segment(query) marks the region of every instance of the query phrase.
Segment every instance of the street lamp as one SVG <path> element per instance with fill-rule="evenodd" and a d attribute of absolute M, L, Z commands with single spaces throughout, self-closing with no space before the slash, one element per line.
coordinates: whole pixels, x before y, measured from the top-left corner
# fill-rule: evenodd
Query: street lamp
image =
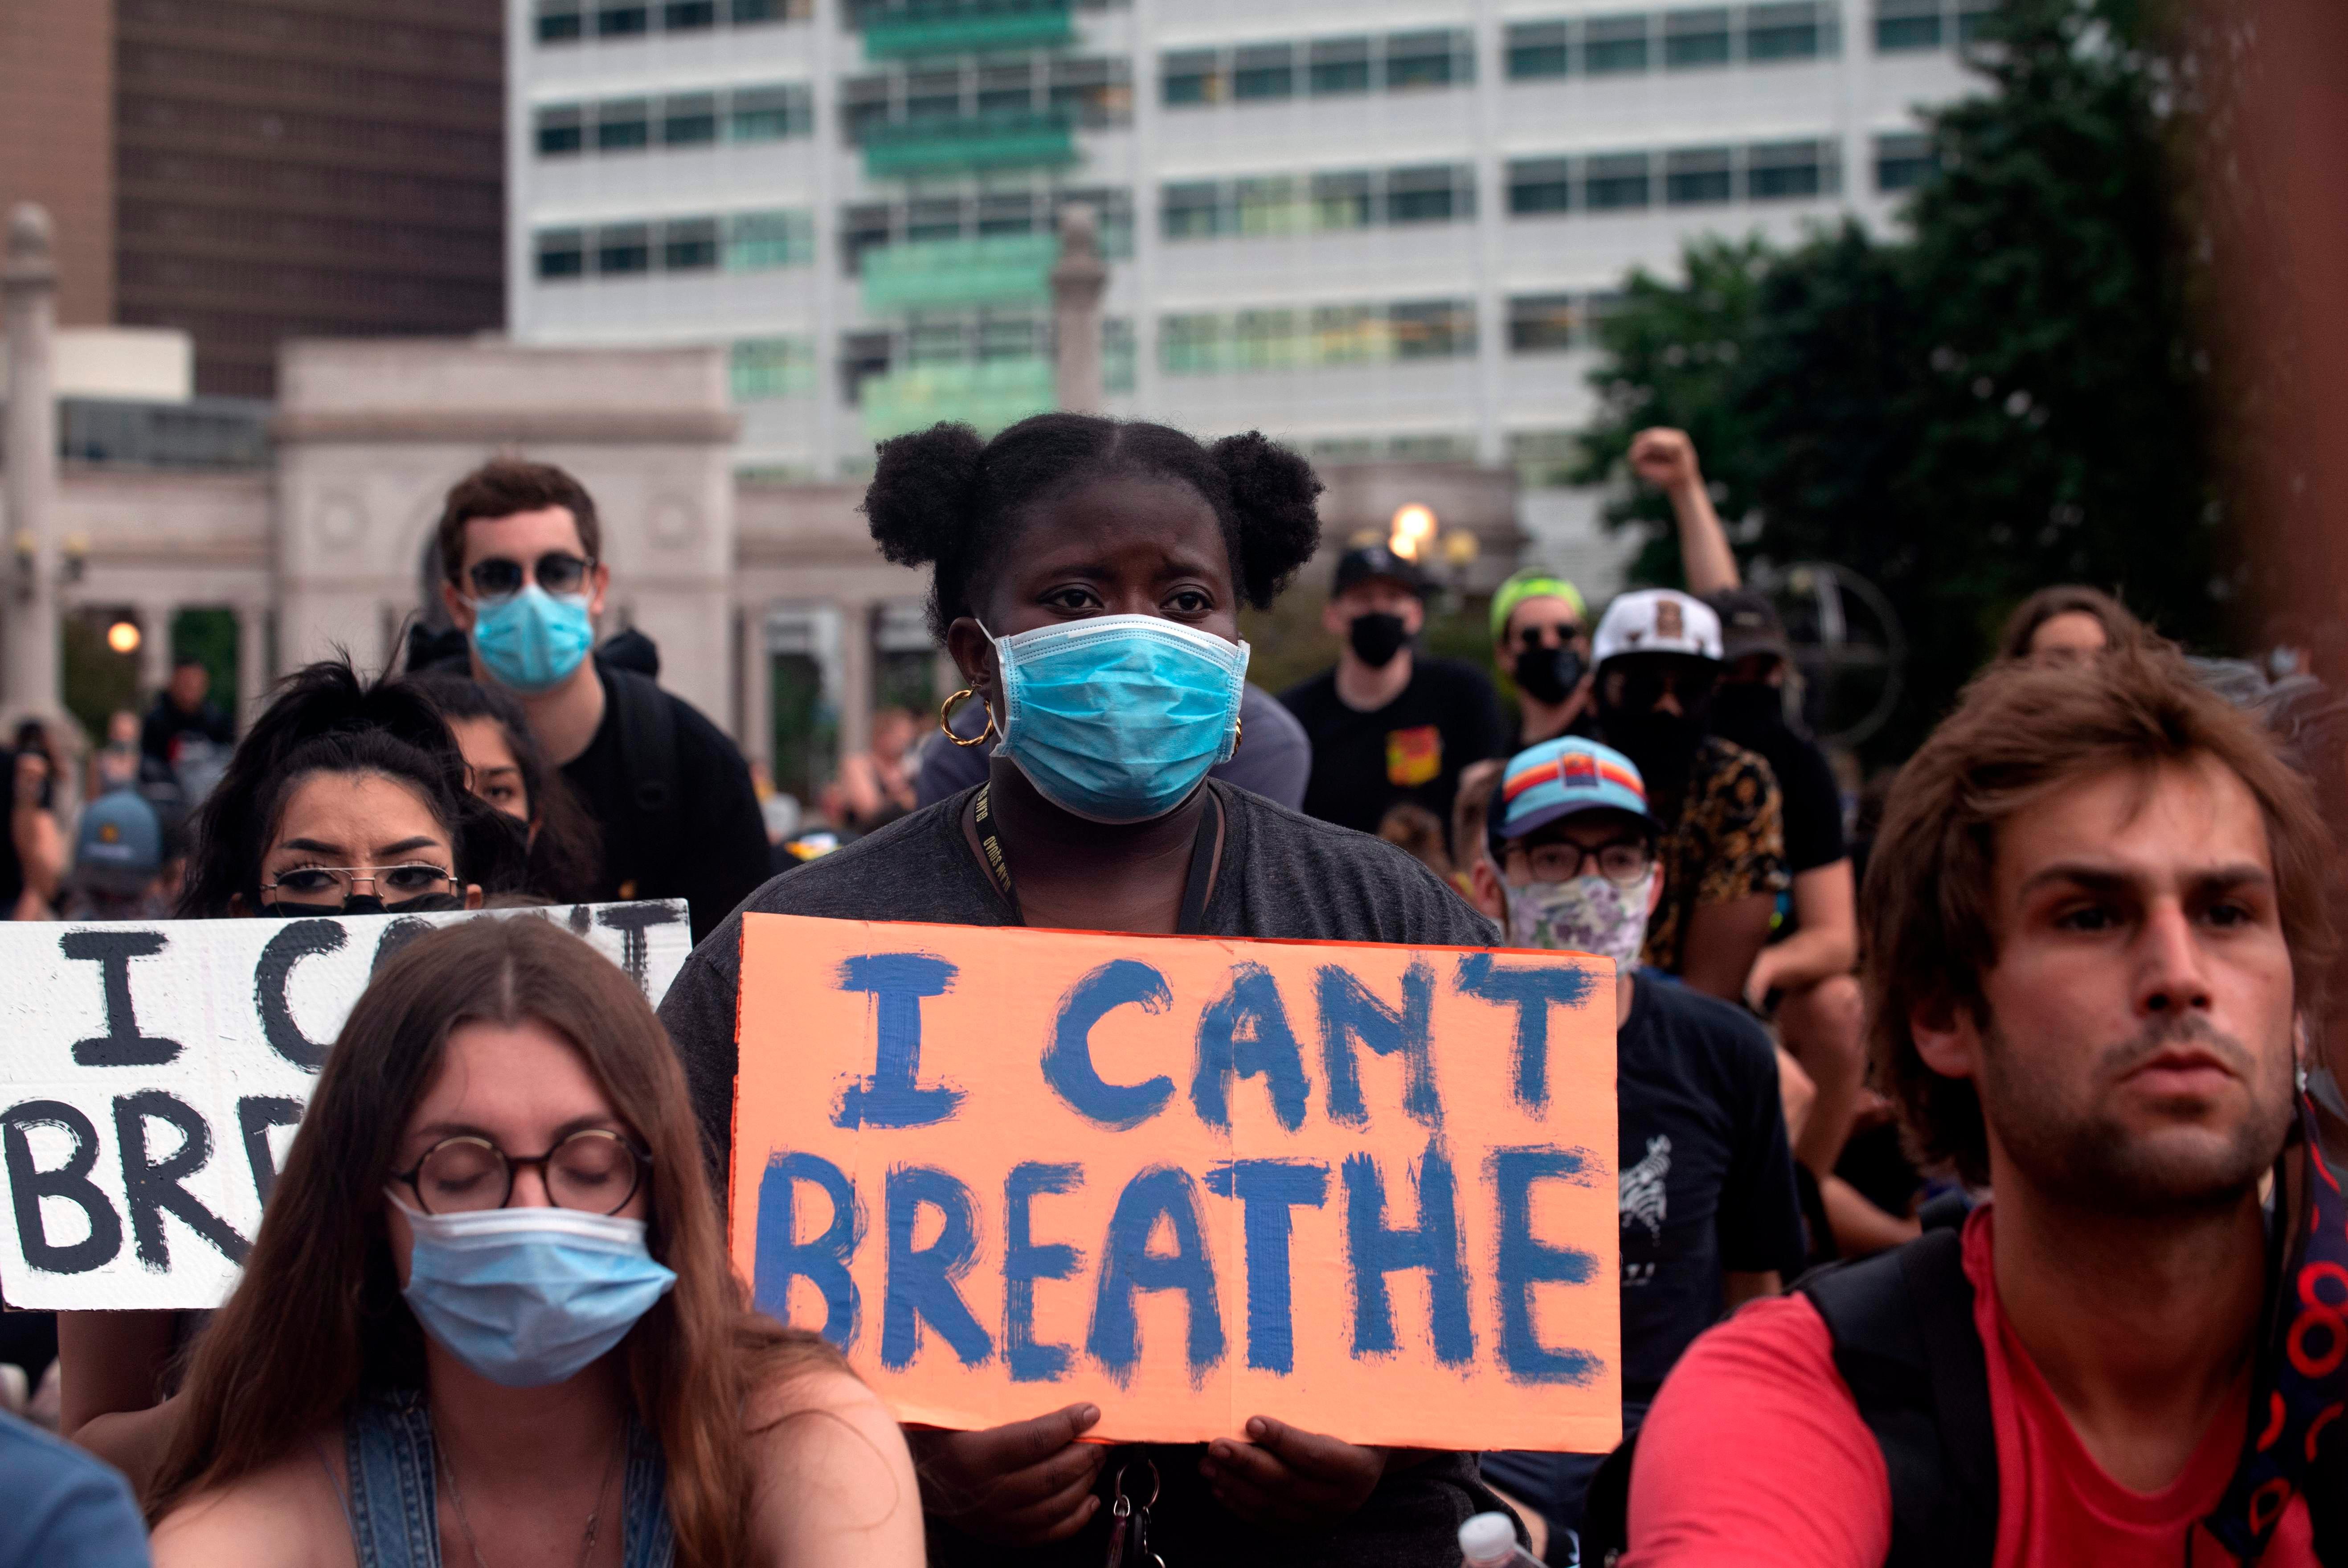
<path fill-rule="evenodd" d="M 135 622 L 126 618 L 115 620 L 108 628 L 104 637 L 108 645 L 117 655 L 127 656 L 137 653 L 143 638 L 140 629 Z"/>

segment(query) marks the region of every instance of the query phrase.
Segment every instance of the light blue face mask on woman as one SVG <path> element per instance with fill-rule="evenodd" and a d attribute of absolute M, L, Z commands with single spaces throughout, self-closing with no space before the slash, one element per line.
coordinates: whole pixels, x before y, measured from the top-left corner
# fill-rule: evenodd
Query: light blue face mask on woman
<path fill-rule="evenodd" d="M 421 1212 L 400 1203 L 414 1237 L 409 1279 L 401 1295 L 427 1333 L 473 1371 L 504 1387 L 538 1387 L 561 1383 L 611 1350 L 675 1282 L 675 1274 L 649 1257 L 644 1222 L 545 1207 L 510 1208 L 438 1215 Z"/>
<path fill-rule="evenodd" d="M 1153 614 L 1098 616 L 993 639 L 1004 693 L 1000 748 L 1045 799 L 1079 818 L 1109 824 L 1137 823 L 1164 815 L 1186 799 L 1210 769 L 1235 752 L 1249 646 Z"/>
<path fill-rule="evenodd" d="M 476 622 L 470 637 L 485 668 L 501 686 L 531 694 L 547 690 L 568 679 L 586 656 L 592 644 L 593 630 L 585 595 L 551 595 L 535 583 L 530 583 L 520 592 L 499 600 L 475 600 Z"/>

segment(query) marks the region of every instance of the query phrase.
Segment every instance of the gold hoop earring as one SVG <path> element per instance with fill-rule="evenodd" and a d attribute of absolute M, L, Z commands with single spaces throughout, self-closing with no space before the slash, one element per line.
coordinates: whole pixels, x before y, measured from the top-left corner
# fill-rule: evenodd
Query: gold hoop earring
<path fill-rule="evenodd" d="M 964 699 L 975 697 L 977 694 L 972 688 L 964 688 L 949 696 L 940 707 L 939 727 L 947 738 L 957 747 L 969 748 L 982 744 L 997 734 L 991 708 L 986 708 L 987 721 L 985 728 L 976 737 L 965 738 L 954 732 L 950 722 L 952 710 Z"/>

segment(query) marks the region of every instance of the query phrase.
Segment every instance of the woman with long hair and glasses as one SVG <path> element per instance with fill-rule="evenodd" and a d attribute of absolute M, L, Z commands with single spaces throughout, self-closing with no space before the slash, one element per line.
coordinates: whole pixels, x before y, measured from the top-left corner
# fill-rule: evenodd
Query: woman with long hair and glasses
<path fill-rule="evenodd" d="M 194 841 L 187 880 L 176 913 L 181 918 L 326 916 L 479 908 L 485 893 L 521 891 L 522 834 L 512 821 L 468 793 L 464 758 L 448 725 L 427 697 L 396 683 L 366 682 L 344 660 L 314 663 L 288 678 L 241 742 L 191 827 Z M 152 1466 L 169 1435 L 174 1371 L 203 1314 L 143 1311 L 62 1313 L 59 1322 L 63 1430 L 138 1480 Z"/>
<path fill-rule="evenodd" d="M 456 674 L 437 671 L 406 677 L 403 683 L 424 694 L 445 718 L 465 758 L 469 786 L 476 797 L 522 824 L 528 836 L 527 891 L 559 903 L 582 901 L 592 895 L 600 858 L 597 830 L 558 771 L 551 766 L 518 701 L 501 688 Z"/>
<path fill-rule="evenodd" d="M 160 1567 L 355 1562 L 362 1568 L 482 1568 L 524 1563 L 584 1567 L 914 1568 L 922 1553 L 918 1491 L 903 1440 L 882 1406 L 819 1337 L 751 1313 L 729 1264 L 681 1070 L 651 1006 L 622 971 L 550 922 L 521 914 L 463 923 L 418 939 L 386 964 L 355 1006 L 325 1066 L 238 1285 L 197 1350 L 172 1443 L 147 1494 Z"/>
<path fill-rule="evenodd" d="M 1239 714 L 1249 650 L 1239 635 L 1241 605 L 1265 606 L 1317 547 L 1319 481 L 1303 459 L 1252 433 L 1206 445 L 1165 426 L 1064 413 L 1030 418 L 984 443 L 966 426 L 943 425 L 884 443 L 863 508 L 888 558 L 932 569 L 931 625 L 959 667 L 970 702 L 1002 733 L 984 781 L 768 882 L 743 909 L 846 919 L 1435 945 L 1490 946 L 1497 932 L 1438 878 L 1395 845 L 1298 814 L 1208 776 L 1244 741 Z M 1099 1564 L 1120 1503 L 1153 1511 L 1149 1538 L 1169 1563 L 1381 1568 L 1456 1562 L 1457 1525 L 1498 1502 L 1478 1481 L 1473 1455 L 1385 1451 L 1299 1429 L 1267 1412 L 1250 1418 L 1245 1440 L 1110 1451 L 1084 1439 L 1103 1412 L 1079 1404 L 984 1431 L 915 1433 L 940 1563 Z M 694 1085 L 705 1140 L 722 1154 L 731 1143 L 740 913 L 698 944 L 661 1009 Z"/>

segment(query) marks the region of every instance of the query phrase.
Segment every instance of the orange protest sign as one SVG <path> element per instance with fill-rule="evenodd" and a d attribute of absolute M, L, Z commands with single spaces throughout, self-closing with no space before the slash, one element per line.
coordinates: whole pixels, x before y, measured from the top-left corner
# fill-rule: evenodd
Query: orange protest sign
<path fill-rule="evenodd" d="M 1258 1413 L 1364 1444 L 1603 1451 L 1619 1440 L 1620 1384 L 1612 965 L 1587 955 L 874 923 L 755 914 L 745 917 L 730 1237 L 760 1308 L 829 1335 L 903 1421 L 958 1428 L 989 1427 L 1087 1398 L 1105 1412 L 1096 1436 L 1113 1440 L 1187 1441 L 1236 1434 Z"/>

